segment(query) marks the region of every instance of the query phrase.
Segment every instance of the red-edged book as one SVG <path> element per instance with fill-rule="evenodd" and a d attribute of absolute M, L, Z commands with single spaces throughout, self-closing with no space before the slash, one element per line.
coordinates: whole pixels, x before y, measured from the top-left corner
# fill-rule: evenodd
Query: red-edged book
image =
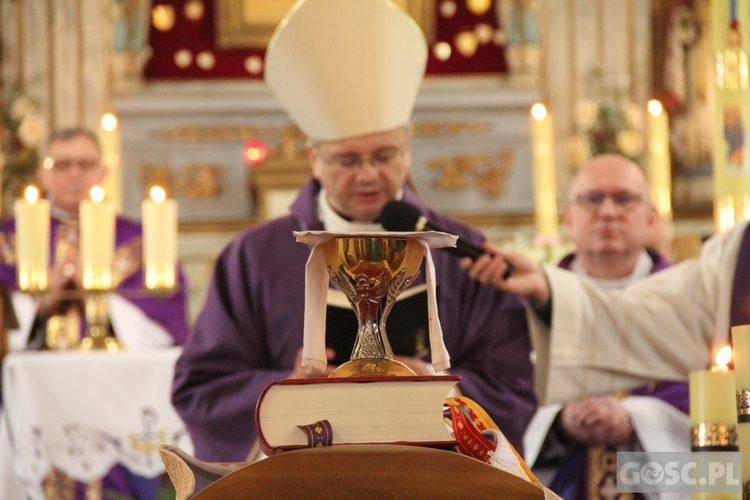
<path fill-rule="evenodd" d="M 455 446 L 456 442 L 443 417 L 443 403 L 462 377 L 456 376 L 417 376 L 413 377 L 377 377 L 290 379 L 269 384 L 262 392 L 256 405 L 255 422 L 260 447 L 267 455 L 324 444 L 405 444 L 446 448 Z"/>

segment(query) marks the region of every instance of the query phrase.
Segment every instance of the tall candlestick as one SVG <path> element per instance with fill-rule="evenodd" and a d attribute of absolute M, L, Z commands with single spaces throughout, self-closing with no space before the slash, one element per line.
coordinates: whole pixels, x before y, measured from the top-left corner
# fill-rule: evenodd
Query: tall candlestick
<path fill-rule="evenodd" d="M 648 174 L 651 192 L 651 199 L 659 214 L 670 220 L 672 213 L 671 204 L 671 165 L 669 145 L 669 132 L 668 115 L 659 101 L 651 100 L 648 104 L 648 123 L 647 127 L 648 139 Z"/>
<path fill-rule="evenodd" d="M 558 220 L 556 186 L 556 176 L 554 160 L 553 135 L 553 127 L 552 118 L 543 104 L 538 103 L 531 107 L 531 137 L 533 152 L 533 172 L 535 207 L 535 222 L 537 236 L 558 236 Z"/>
<path fill-rule="evenodd" d="M 35 292 L 43 291 L 47 288 L 50 245 L 50 206 L 48 200 L 40 199 L 38 190 L 33 186 L 28 186 L 25 192 L 25 198 L 16 201 L 14 207 L 16 230 L 16 253 L 18 286 L 22 291 Z"/>
<path fill-rule="evenodd" d="M 116 211 L 114 203 L 104 198 L 104 190 L 99 186 L 94 186 L 91 191 L 91 198 L 81 201 L 79 208 L 80 216 L 80 252 L 83 287 L 89 290 L 109 290 L 112 286 L 112 264 L 114 256 L 115 240 L 115 217 Z"/>
<path fill-rule="evenodd" d="M 145 272 L 145 284 L 148 289 L 173 289 L 176 281 L 175 270 L 177 258 L 177 205 L 174 199 L 166 199 L 166 193 L 161 187 L 155 186 L 150 190 L 150 198 L 142 201 L 143 241 L 143 257 Z"/>
<path fill-rule="evenodd" d="M 104 181 L 103 186 L 108 198 L 118 207 L 122 207 L 122 182 L 121 163 L 120 159 L 121 155 L 121 141 L 117 117 L 112 113 L 106 113 L 102 116 L 101 123 L 101 129 L 99 133 L 99 139 L 101 150 L 102 163 L 108 171 Z"/>

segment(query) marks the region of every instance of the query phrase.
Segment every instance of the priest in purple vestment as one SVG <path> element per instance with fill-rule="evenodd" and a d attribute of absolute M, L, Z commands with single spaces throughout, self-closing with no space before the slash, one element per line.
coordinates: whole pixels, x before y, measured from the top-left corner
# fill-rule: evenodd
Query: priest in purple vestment
<path fill-rule="evenodd" d="M 539 408 L 524 436 L 526 459 L 537 476 L 554 491 L 567 500 L 605 497 L 605 489 L 616 481 L 612 464 L 616 462 L 616 451 L 689 451 L 688 383 L 665 380 L 612 394 L 604 394 Z M 648 246 L 653 244 L 659 215 L 648 201 L 648 182 L 643 172 L 636 164 L 621 156 L 608 154 L 596 157 L 581 168 L 571 182 L 563 218 L 568 235 L 576 247 L 576 251 L 564 257 L 557 267 L 571 270 L 583 279 L 603 288 L 620 288 L 668 267 L 670 261 Z"/>
<path fill-rule="evenodd" d="M 60 292 L 81 290 L 81 268 L 78 256 L 78 208 L 81 200 L 88 198 L 91 188 L 104 180 L 106 169 L 101 163 L 100 147 L 95 133 L 83 128 L 71 128 L 55 132 L 48 138 L 43 156 L 45 160 L 38 170 L 37 175 L 44 195 L 51 203 L 51 262 L 48 291 L 37 300 L 19 291 L 13 293 L 14 311 L 20 327 L 10 332 L 9 344 L 12 350 L 28 348 L 56 348 L 56 344 L 86 333 L 82 298 L 54 294 Z M 113 284 L 120 294 L 109 294 L 107 298 L 112 330 L 117 339 L 127 348 L 159 347 L 184 343 L 187 332 L 186 291 L 184 277 L 180 269 L 176 291 L 167 297 L 150 297 L 143 293 L 142 242 L 142 229 L 140 223 L 117 216 L 115 231 L 115 254 L 113 264 Z M 15 221 L 9 218 L 0 224 L 0 283 L 16 290 L 15 233 Z"/>
<path fill-rule="evenodd" d="M 197 458 L 210 461 L 245 461 L 255 440 L 254 411 L 259 394 L 269 383 L 292 377 L 305 377 L 306 371 L 300 366 L 305 295 L 305 265 L 311 249 L 295 241 L 294 230 L 383 231 L 377 219 L 386 201 L 399 198 L 418 207 L 432 222 L 476 245 L 484 240 L 482 233 L 428 208 L 409 185 L 411 128 L 410 117 L 425 68 L 427 47 L 423 34 L 408 16 L 386 1 L 309 0 L 298 4 L 277 30 L 267 51 L 265 79 L 286 110 L 309 138 L 307 150 L 313 177 L 302 187 L 288 214 L 257 226 L 239 235 L 217 258 L 204 306 L 176 366 L 172 401 L 191 434 Z M 472 281 L 460 267 L 460 259 L 444 250 L 433 250 L 439 313 L 446 347 L 451 357 L 450 373 L 463 377 L 458 386 L 462 394 L 479 402 L 515 447 L 519 448 L 524 430 L 535 408 L 531 377 L 530 346 L 523 306 L 516 297 Z M 398 358 L 419 374 L 434 373 L 428 360 L 404 356 Z M 414 286 L 424 283 L 425 269 Z"/>
<path fill-rule="evenodd" d="M 106 171 L 101 162 L 101 151 L 96 133 L 84 128 L 70 128 L 53 132 L 47 139 L 43 153 L 44 160 L 36 173 L 42 192 L 49 201 L 51 209 L 50 267 L 47 293 L 37 297 L 18 291 L 17 284 L 15 250 L 15 221 L 11 219 L 0 222 L 0 283 L 12 291 L 11 295 L 16 326 L 8 331 L 8 344 L 11 351 L 74 348 L 78 339 L 86 335 L 83 295 L 75 296 L 75 291 L 82 291 L 80 262 L 78 256 L 78 219 L 79 203 L 89 196 L 91 188 L 103 181 Z M 127 349 L 155 348 L 183 344 L 187 334 L 186 284 L 182 271 L 178 269 L 178 285 L 172 295 L 155 297 L 144 294 L 142 259 L 142 229 L 139 223 L 117 216 L 115 231 L 115 254 L 113 264 L 113 282 L 116 293 L 107 294 L 107 304 L 112 335 Z M 118 465 L 100 484 L 92 485 L 77 484 L 59 472 L 50 473 L 44 487 L 61 497 L 86 498 L 86 489 L 113 491 L 134 498 L 155 498 L 155 493 L 161 486 L 161 480 L 142 480 Z"/>

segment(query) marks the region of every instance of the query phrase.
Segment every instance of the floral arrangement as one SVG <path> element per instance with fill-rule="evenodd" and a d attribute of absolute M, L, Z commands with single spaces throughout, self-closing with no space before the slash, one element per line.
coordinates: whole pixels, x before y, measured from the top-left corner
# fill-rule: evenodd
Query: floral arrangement
<path fill-rule="evenodd" d="M 568 145 L 568 158 L 571 164 L 579 166 L 593 156 L 606 153 L 619 154 L 636 161 L 644 149 L 645 144 L 644 133 L 644 117 L 642 108 L 624 97 L 621 92 L 600 92 L 602 97 L 595 99 L 580 99 L 575 106 L 575 122 L 576 132 L 570 139 Z"/>
<path fill-rule="evenodd" d="M 522 253 L 534 261 L 541 264 L 555 264 L 570 252 L 574 251 L 575 247 L 572 243 L 558 236 L 543 235 L 530 237 L 527 235 L 519 233 L 514 233 L 513 235 L 497 243 L 506 248 Z"/>
<path fill-rule="evenodd" d="M 11 90 L 4 100 L 0 95 L 0 186 L 2 186 L 2 194 L 8 193 L 13 195 L 31 180 L 39 163 L 39 155 L 38 150 L 47 133 L 47 126 L 46 121 L 40 113 L 34 101 L 28 96 L 17 90 Z"/>

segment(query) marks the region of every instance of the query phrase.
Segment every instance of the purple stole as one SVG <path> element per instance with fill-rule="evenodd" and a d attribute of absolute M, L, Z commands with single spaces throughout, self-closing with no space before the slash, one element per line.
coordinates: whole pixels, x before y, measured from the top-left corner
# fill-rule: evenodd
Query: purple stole
<path fill-rule="evenodd" d="M 735 326 L 739 325 L 750 324 L 750 224 L 745 229 L 738 254 L 733 283 L 730 314 L 730 325 Z"/>

